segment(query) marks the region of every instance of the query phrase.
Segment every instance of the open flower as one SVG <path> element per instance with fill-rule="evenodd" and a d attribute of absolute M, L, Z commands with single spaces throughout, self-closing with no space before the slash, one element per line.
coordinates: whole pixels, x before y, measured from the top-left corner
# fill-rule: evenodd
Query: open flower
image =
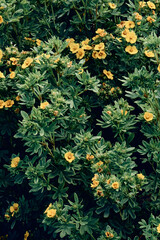
<path fill-rule="evenodd" d="M 24 240 L 28 240 L 27 239 L 29 235 L 29 232 L 27 230 L 24 235 Z"/>
<path fill-rule="evenodd" d="M 145 112 L 144 115 L 144 119 L 148 122 L 153 120 L 153 114 L 148 112 Z"/>
<path fill-rule="evenodd" d="M 70 50 L 72 53 L 76 53 L 79 49 L 79 43 L 70 43 L 69 48 L 70 46 Z"/>
<path fill-rule="evenodd" d="M 115 236 L 113 234 L 109 232 L 105 232 L 106 237 L 109 238 L 113 238 Z"/>
<path fill-rule="evenodd" d="M 117 6 L 117 5 L 111 2 L 109 2 L 108 5 L 109 5 L 111 9 L 115 9 Z"/>
<path fill-rule="evenodd" d="M 87 154 L 86 157 L 86 159 L 90 161 L 90 160 L 94 159 L 94 156 L 89 154 Z"/>
<path fill-rule="evenodd" d="M 99 181 L 95 180 L 94 179 L 91 185 L 91 188 L 95 188 L 99 185 Z"/>
<path fill-rule="evenodd" d="M 40 104 L 40 109 L 44 109 L 50 104 L 46 101 Z"/>
<path fill-rule="evenodd" d="M 99 51 L 97 55 L 97 58 L 100 59 L 105 59 L 107 55 L 106 54 L 104 51 Z"/>
<path fill-rule="evenodd" d="M 93 51 L 92 53 L 92 57 L 95 59 L 99 58 L 98 57 L 98 52 L 97 51 Z"/>
<path fill-rule="evenodd" d="M 144 52 L 147 57 L 154 57 L 155 56 L 153 52 L 154 51 L 147 50 Z"/>
<path fill-rule="evenodd" d="M 56 209 L 51 209 L 47 211 L 47 217 L 50 218 L 54 218 L 56 214 Z"/>
<path fill-rule="evenodd" d="M 119 183 L 117 182 L 113 182 L 112 185 L 113 190 L 114 189 L 118 189 L 119 187 Z"/>
<path fill-rule="evenodd" d="M 157 68 L 158 72 L 160 72 L 160 63 Z"/>
<path fill-rule="evenodd" d="M 130 45 L 126 47 L 125 50 L 127 52 L 132 55 L 136 54 L 138 51 L 136 47 L 137 46 L 132 46 Z"/>
<path fill-rule="evenodd" d="M 150 1 L 148 1 L 147 4 L 150 9 L 156 9 L 156 7 L 154 3 Z"/>
<path fill-rule="evenodd" d="M 147 19 L 148 22 L 151 23 L 155 22 L 155 19 L 150 16 L 148 16 Z"/>
<path fill-rule="evenodd" d="M 136 27 L 135 26 L 135 23 L 132 21 L 125 21 L 125 26 L 127 29 L 132 28 Z"/>
<path fill-rule="evenodd" d="M 11 162 L 11 167 L 13 168 L 17 167 L 20 160 L 20 158 L 18 157 L 16 157 L 12 159 Z"/>
<path fill-rule="evenodd" d="M 12 107 L 14 103 L 14 100 L 10 100 L 10 99 L 6 101 L 5 100 L 4 105 L 7 109 L 8 108 Z"/>
<path fill-rule="evenodd" d="M 104 69 L 103 72 L 107 77 L 109 79 L 113 80 L 113 74 L 111 72 Z"/>
<path fill-rule="evenodd" d="M 142 8 L 146 6 L 146 2 L 142 1 L 139 1 L 139 7 Z"/>
<path fill-rule="evenodd" d="M 16 75 L 15 72 L 11 72 L 9 76 L 12 80 L 15 76 Z"/>
<path fill-rule="evenodd" d="M 22 69 L 24 69 L 31 65 L 31 64 L 33 61 L 34 60 L 30 57 L 26 58 L 26 59 L 22 65 Z"/>
<path fill-rule="evenodd" d="M 67 152 L 67 154 L 66 152 L 64 156 L 66 160 L 67 161 L 70 163 L 75 159 L 75 157 L 73 153 L 71 152 Z"/>
<path fill-rule="evenodd" d="M 145 176 L 141 173 L 139 174 L 137 174 L 138 179 L 143 180 L 144 180 Z"/>
<path fill-rule="evenodd" d="M 129 31 L 126 36 L 126 38 L 125 38 L 127 42 L 132 43 L 132 44 L 136 42 L 137 38 L 137 36 L 134 31 Z"/>
<path fill-rule="evenodd" d="M 84 48 L 79 48 L 76 54 L 77 59 L 82 59 L 84 57 L 85 53 L 86 52 L 82 49 Z"/>
<path fill-rule="evenodd" d="M 94 50 L 104 50 L 105 46 L 104 43 L 100 43 L 96 45 L 95 44 Z"/>
<path fill-rule="evenodd" d="M 4 74 L 0 71 L 0 78 L 5 78 Z"/>
<path fill-rule="evenodd" d="M 2 58 L 3 57 L 3 53 L 1 49 L 0 50 L 0 63 Z"/>
<path fill-rule="evenodd" d="M 41 40 L 40 39 L 36 39 L 36 43 L 38 47 L 39 46 L 41 45 Z"/>

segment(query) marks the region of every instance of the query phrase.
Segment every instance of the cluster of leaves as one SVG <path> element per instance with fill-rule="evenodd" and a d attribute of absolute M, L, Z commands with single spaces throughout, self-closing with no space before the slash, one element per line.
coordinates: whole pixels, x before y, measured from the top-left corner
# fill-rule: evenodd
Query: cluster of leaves
<path fill-rule="evenodd" d="M 112 239 L 119 240 L 158 239 L 160 232 L 160 132 L 160 57 L 159 16 L 160 4 L 157 0 L 149 1 L 136 1 L 82 0 L 76 1 L 48 0 L 24 1 L 12 0 L 2 0 L 0 4 L 0 161 L 0 205 L 1 211 L 0 222 L 2 226 L 0 239 L 47 239 L 86 240 L 95 239 L 99 240 Z"/>

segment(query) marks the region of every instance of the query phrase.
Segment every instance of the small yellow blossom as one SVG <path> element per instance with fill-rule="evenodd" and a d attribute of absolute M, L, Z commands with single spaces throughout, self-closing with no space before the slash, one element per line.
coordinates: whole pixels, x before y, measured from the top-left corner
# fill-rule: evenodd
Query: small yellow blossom
<path fill-rule="evenodd" d="M 47 211 L 47 217 L 50 218 L 54 218 L 56 214 L 56 209 L 51 209 Z"/>
<path fill-rule="evenodd" d="M 20 96 L 16 96 L 16 101 L 19 101 L 21 97 Z"/>
<path fill-rule="evenodd" d="M 36 39 L 36 43 L 38 47 L 39 46 L 41 45 L 41 40 L 40 39 Z"/>
<path fill-rule="evenodd" d="M 129 30 L 130 29 L 124 29 L 121 34 L 122 37 L 126 38 L 127 34 L 128 36 Z"/>
<path fill-rule="evenodd" d="M 108 5 L 109 5 L 111 9 L 115 9 L 117 6 L 117 5 L 111 2 L 109 2 Z"/>
<path fill-rule="evenodd" d="M 155 22 L 155 19 L 150 16 L 148 16 L 147 19 L 148 22 L 151 23 Z"/>
<path fill-rule="evenodd" d="M 96 32 L 98 35 L 95 36 L 95 38 L 97 38 L 100 36 L 102 37 L 106 36 L 108 34 L 106 32 L 104 29 L 100 29 L 99 27 L 98 29 L 96 30 Z M 92 38 L 93 40 L 96 40 Z M 100 35 L 98 36 L 98 35 Z M 97 36 L 98 36 L 98 37 Z"/>
<path fill-rule="evenodd" d="M 92 48 L 92 47 L 88 45 L 84 45 L 83 44 L 82 49 L 87 50 L 91 50 Z"/>
<path fill-rule="evenodd" d="M 107 181 L 107 184 L 110 184 L 111 180 L 109 178 Z"/>
<path fill-rule="evenodd" d="M 157 68 L 158 72 L 160 72 L 160 63 Z"/>
<path fill-rule="evenodd" d="M 76 55 L 77 59 L 82 59 L 84 57 L 85 53 L 86 52 L 82 49 L 84 48 L 79 48 L 77 52 L 76 51 Z"/>
<path fill-rule="evenodd" d="M 58 63 L 60 60 L 58 57 L 54 62 L 54 63 Z"/>
<path fill-rule="evenodd" d="M 68 47 L 69 47 L 71 43 L 74 43 L 76 41 L 72 38 L 68 38 L 65 40 L 68 44 L 67 48 Z"/>
<path fill-rule="evenodd" d="M 20 160 L 20 158 L 18 157 L 16 157 L 12 159 L 11 162 L 11 167 L 13 168 L 17 167 Z"/>
<path fill-rule="evenodd" d="M 12 206 L 10 206 L 10 212 L 13 213 L 14 211 L 14 207 Z"/>
<path fill-rule="evenodd" d="M 113 238 L 115 236 L 113 234 L 109 232 L 105 232 L 106 237 L 109 238 Z"/>
<path fill-rule="evenodd" d="M 27 230 L 24 235 L 24 240 L 28 240 L 27 239 L 29 235 L 29 232 Z"/>
<path fill-rule="evenodd" d="M 10 99 L 6 101 L 5 100 L 4 105 L 7 109 L 8 108 L 12 107 L 13 103 L 14 105 L 14 100 L 10 100 Z"/>
<path fill-rule="evenodd" d="M 2 100 L 0 100 L 0 108 L 1 110 L 4 106 L 4 101 Z"/>
<path fill-rule="evenodd" d="M 67 63 L 67 66 L 68 68 L 72 66 L 72 61 L 71 61 Z"/>
<path fill-rule="evenodd" d="M 157 227 L 157 232 L 160 233 L 160 223 Z"/>
<path fill-rule="evenodd" d="M 40 109 L 44 109 L 50 104 L 46 101 L 40 104 Z"/>
<path fill-rule="evenodd" d="M 132 44 L 136 42 L 137 38 L 137 36 L 134 31 L 129 31 L 127 35 L 126 34 L 126 38 L 125 38 L 127 42 L 132 43 Z"/>
<path fill-rule="evenodd" d="M 91 185 L 91 188 L 94 188 L 98 186 L 99 185 L 99 181 L 95 180 L 94 179 Z"/>
<path fill-rule="evenodd" d="M 139 174 L 137 174 L 138 179 L 143 180 L 144 180 L 145 176 L 141 173 Z"/>
<path fill-rule="evenodd" d="M 0 14 L 0 24 L 4 23 L 3 22 L 3 18 Z"/>
<path fill-rule="evenodd" d="M 73 153 L 71 152 L 67 152 L 67 154 L 66 152 L 64 156 L 66 160 L 67 161 L 70 163 L 75 159 L 75 157 Z"/>
<path fill-rule="evenodd" d="M 111 72 L 104 69 L 103 71 L 103 75 L 104 73 L 107 77 L 109 79 L 113 80 L 113 74 Z"/>
<path fill-rule="evenodd" d="M 104 164 L 102 163 L 104 162 L 100 161 L 95 164 L 98 166 L 100 166 Z"/>
<path fill-rule="evenodd" d="M 110 90 L 112 94 L 115 90 L 115 89 L 113 86 Z"/>
<path fill-rule="evenodd" d="M 121 21 L 118 25 L 117 23 L 117 27 L 119 28 L 123 28 L 125 25 L 125 21 Z"/>
<path fill-rule="evenodd" d="M 12 63 L 12 65 L 17 65 L 19 59 L 14 57 L 11 57 L 10 60 Z"/>
<path fill-rule="evenodd" d="M 139 1 L 139 7 L 142 8 L 146 6 L 146 2 L 142 1 Z"/>
<path fill-rule="evenodd" d="M 4 74 L 0 71 L 0 78 L 5 78 Z"/>
<path fill-rule="evenodd" d="M 78 74 L 81 74 L 85 71 L 81 68 L 79 68 L 79 70 Z"/>
<path fill-rule="evenodd" d="M 109 115 L 111 115 L 113 113 L 110 111 L 105 112 Z"/>
<path fill-rule="evenodd" d="M 124 112 L 123 109 L 121 109 L 121 113 L 123 116 Z M 125 111 L 125 115 L 127 115 L 127 111 Z"/>
<path fill-rule="evenodd" d="M 95 59 L 99 58 L 98 57 L 98 52 L 97 51 L 93 51 L 92 53 L 92 57 Z"/>
<path fill-rule="evenodd" d="M 125 26 L 127 29 L 132 28 L 136 27 L 135 26 L 135 23 L 132 21 L 125 21 Z"/>
<path fill-rule="evenodd" d="M 72 43 L 68 46 L 70 47 L 70 51 L 73 53 L 76 53 L 78 51 L 79 47 L 79 43 Z"/>
<path fill-rule="evenodd" d="M 15 76 L 16 75 L 15 72 L 11 72 L 9 76 L 12 80 Z"/>
<path fill-rule="evenodd" d="M 87 160 L 91 160 L 94 159 L 94 156 L 89 154 L 87 154 L 86 157 Z"/>
<path fill-rule="evenodd" d="M 19 206 L 19 204 L 18 203 L 14 203 L 13 206 L 14 210 L 17 211 Z"/>
<path fill-rule="evenodd" d="M 49 208 L 52 207 L 52 203 L 51 202 L 45 211 L 44 214 L 48 212 Z"/>
<path fill-rule="evenodd" d="M 148 50 L 147 50 L 144 52 L 147 57 L 154 57 L 155 56 L 153 52 Z"/>
<path fill-rule="evenodd" d="M 106 54 L 104 51 L 99 51 L 97 55 L 97 58 L 100 59 L 105 59 L 107 55 Z"/>
<path fill-rule="evenodd" d="M 130 46 L 130 45 L 126 47 L 125 50 L 127 52 L 132 55 L 136 54 L 138 51 L 136 47 L 137 46 Z"/>
<path fill-rule="evenodd" d="M 84 45 L 88 45 L 88 44 L 90 40 L 90 39 L 87 38 L 87 39 L 81 42 L 82 46 Z"/>
<path fill-rule="evenodd" d="M 154 3 L 150 1 L 147 1 L 147 4 L 150 9 L 156 9 L 156 7 Z"/>
<path fill-rule="evenodd" d="M 148 112 L 145 112 L 144 115 L 144 119 L 148 122 L 153 120 L 153 114 Z"/>
<path fill-rule="evenodd" d="M 92 39 L 94 42 L 98 37 L 99 39 L 99 35 L 94 36 Z"/>
<path fill-rule="evenodd" d="M 34 60 L 30 57 L 26 58 L 26 59 L 22 65 L 22 69 L 24 69 L 31 65 L 31 64 L 33 61 Z"/>
<path fill-rule="evenodd" d="M 97 44 L 96 46 L 95 44 L 94 50 L 104 50 L 105 46 L 104 43 L 100 42 L 102 43 Z"/>
<path fill-rule="evenodd" d="M 113 184 L 112 182 L 112 188 L 114 189 L 118 189 L 119 187 L 119 183 L 118 182 L 114 182 Z"/>
<path fill-rule="evenodd" d="M 138 20 L 142 20 L 142 15 L 141 15 L 137 12 L 135 12 L 134 15 L 135 15 L 135 19 Z"/>

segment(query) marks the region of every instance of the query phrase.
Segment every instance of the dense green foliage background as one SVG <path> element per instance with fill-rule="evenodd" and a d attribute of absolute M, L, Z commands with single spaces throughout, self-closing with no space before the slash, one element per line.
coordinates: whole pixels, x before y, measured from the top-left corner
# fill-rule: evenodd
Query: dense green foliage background
<path fill-rule="evenodd" d="M 160 76 L 160 39 L 159 35 L 160 19 L 160 2 L 155 0 L 151 1 L 95 0 L 0 0 L 0 167 L 0 239 L 6 239 L 10 240 L 21 239 L 28 240 L 33 239 L 100 240 L 110 239 L 121 240 L 155 240 L 160 239 L 160 86 L 159 80 Z"/>

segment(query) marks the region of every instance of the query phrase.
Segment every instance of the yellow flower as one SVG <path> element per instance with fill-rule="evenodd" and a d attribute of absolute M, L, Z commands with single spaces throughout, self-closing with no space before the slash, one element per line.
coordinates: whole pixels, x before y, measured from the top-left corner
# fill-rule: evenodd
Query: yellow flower
<path fill-rule="evenodd" d="M 111 180 L 109 178 L 107 181 L 107 184 L 110 184 Z"/>
<path fill-rule="evenodd" d="M 67 161 L 70 163 L 75 159 L 74 154 L 71 152 L 67 152 L 67 154 L 66 152 L 64 156 L 66 160 Z"/>
<path fill-rule="evenodd" d="M 31 64 L 33 61 L 34 60 L 30 57 L 26 58 L 26 59 L 22 65 L 22 69 L 24 69 L 31 65 Z"/>
<path fill-rule="evenodd" d="M 111 115 L 113 113 L 110 111 L 105 112 L 109 115 Z"/>
<path fill-rule="evenodd" d="M 75 40 L 72 38 L 68 38 L 65 40 L 68 44 L 67 48 L 68 47 L 69 47 L 72 42 L 73 44 Z"/>
<path fill-rule="evenodd" d="M 116 37 L 116 39 L 120 42 L 122 42 L 121 38 Z"/>
<path fill-rule="evenodd" d="M 160 223 L 157 227 L 157 232 L 160 233 Z"/>
<path fill-rule="evenodd" d="M 137 38 L 137 36 L 134 31 L 129 31 L 131 32 L 127 32 L 129 33 L 127 34 L 125 39 L 126 39 L 127 42 L 132 43 L 132 44 L 136 42 Z"/>
<path fill-rule="evenodd" d="M 115 90 L 115 89 L 113 86 L 110 90 L 112 94 Z"/>
<path fill-rule="evenodd" d="M 112 188 L 114 189 L 118 189 L 119 187 L 119 183 L 118 182 L 114 182 L 113 184 L 112 182 Z"/>
<path fill-rule="evenodd" d="M 70 47 L 70 50 L 72 53 L 76 53 L 78 51 L 79 47 L 79 43 L 75 44 L 77 43 L 72 43 L 68 46 Z"/>
<path fill-rule="evenodd" d="M 138 51 L 136 47 L 137 46 L 130 46 L 130 45 L 126 47 L 125 50 L 127 52 L 132 55 L 136 54 Z"/>
<path fill-rule="evenodd" d="M 67 66 L 68 68 L 72 66 L 72 62 L 71 60 L 68 64 L 67 62 Z"/>
<path fill-rule="evenodd" d="M 16 101 L 19 101 L 21 97 L 20 96 L 16 96 Z"/>
<path fill-rule="evenodd" d="M 5 78 L 4 74 L 0 71 L 0 78 Z"/>
<path fill-rule="evenodd" d="M 113 9 L 114 9 L 118 6 L 116 4 L 109 2 L 108 4 L 112 10 Z"/>
<path fill-rule="evenodd" d="M 123 28 L 125 25 L 125 21 L 121 21 L 118 25 L 117 23 L 117 27 L 119 28 Z"/>
<path fill-rule="evenodd" d="M 16 157 L 12 159 L 11 164 L 12 169 L 13 168 L 17 167 L 20 160 L 20 158 L 18 157 Z"/>
<path fill-rule="evenodd" d="M 53 62 L 56 63 L 60 61 L 60 59 L 58 58 Z"/>
<path fill-rule="evenodd" d="M 145 112 L 144 115 L 144 119 L 148 122 L 153 120 L 153 114 L 148 112 Z"/>
<path fill-rule="evenodd" d="M 47 101 L 40 104 L 40 109 L 45 109 L 49 104 Z"/>
<path fill-rule="evenodd" d="M 29 235 L 29 232 L 27 230 L 24 235 L 24 240 L 28 240 L 27 239 Z"/>
<path fill-rule="evenodd" d="M 147 57 L 154 57 L 154 53 L 151 51 L 147 50 L 144 52 Z"/>
<path fill-rule="evenodd" d="M 106 31 L 104 29 L 99 28 L 96 30 L 96 32 L 98 35 L 95 36 L 95 37 L 92 38 L 94 41 L 97 38 L 100 36 L 103 37 L 107 35 Z M 98 36 L 98 35 L 100 35 Z M 93 39 L 94 38 L 94 39 Z"/>
<path fill-rule="evenodd" d="M 81 74 L 85 71 L 81 68 L 79 68 L 79 70 L 78 74 Z"/>
<path fill-rule="evenodd" d="M 47 217 L 50 218 L 54 218 L 56 214 L 56 209 L 51 209 L 47 211 Z"/>
<path fill-rule="evenodd" d="M 135 19 L 138 20 L 142 20 L 142 16 L 137 12 L 135 12 L 134 15 L 135 15 Z"/>
<path fill-rule="evenodd" d="M 3 53 L 1 49 L 0 50 L 0 63 L 2 58 L 3 57 Z"/>
<path fill-rule="evenodd" d="M 141 173 L 139 174 L 137 174 L 138 179 L 143 180 L 144 180 L 145 176 Z"/>
<path fill-rule="evenodd" d="M 95 180 L 94 179 L 91 185 L 91 188 L 94 188 L 98 186 L 99 185 L 99 181 Z"/>
<path fill-rule="evenodd" d="M 12 80 L 15 76 L 16 75 L 15 72 L 11 72 L 9 76 Z"/>
<path fill-rule="evenodd" d="M 157 68 L 157 69 L 160 73 L 160 63 Z"/>
<path fill-rule="evenodd" d="M 97 51 L 93 51 L 92 53 L 92 57 L 95 59 L 99 58 L 98 57 L 98 52 Z"/>
<path fill-rule="evenodd" d="M 4 106 L 8 108 L 12 107 L 13 103 L 14 105 L 14 100 L 8 100 L 4 102 Z"/>
<path fill-rule="evenodd" d="M 41 44 L 41 40 L 40 39 L 36 39 L 36 43 L 39 47 Z"/>
<path fill-rule="evenodd" d="M 130 28 L 134 28 L 135 27 L 135 23 L 132 21 L 127 21 L 125 22 L 125 26 L 128 30 Z"/>
<path fill-rule="evenodd" d="M 109 79 L 113 80 L 113 74 L 111 72 L 104 69 L 103 72 L 107 77 Z"/>
<path fill-rule="evenodd" d="M 83 45 L 88 45 L 88 44 L 90 40 L 90 38 L 89 40 L 88 38 L 80 43 Z"/>
<path fill-rule="evenodd" d="M 0 24 L 4 23 L 3 22 L 3 18 L 0 14 Z"/>
<path fill-rule="evenodd" d="M 17 211 L 19 206 L 19 204 L 18 203 L 14 203 L 13 206 L 14 210 Z"/>
<path fill-rule="evenodd" d="M 104 162 L 100 161 L 95 164 L 98 166 L 100 166 L 104 164 L 102 163 Z"/>
<path fill-rule="evenodd" d="M 105 59 L 107 55 L 106 54 L 104 51 L 99 51 L 97 55 L 97 58 L 100 59 Z"/>
<path fill-rule="evenodd" d="M 82 59 L 84 57 L 85 53 L 85 51 L 81 48 L 79 48 L 76 54 L 77 59 Z"/>
<path fill-rule="evenodd" d="M 2 100 L 0 100 L 0 108 L 1 110 L 4 106 L 4 101 Z"/>
<path fill-rule="evenodd" d="M 94 156 L 89 154 L 87 154 L 86 157 L 87 160 L 91 160 L 94 159 Z"/>
<path fill-rule="evenodd" d="M 140 20 L 138 23 L 137 21 L 137 25 L 141 25 L 141 24 Z"/>
<path fill-rule="evenodd" d="M 104 50 L 105 46 L 104 43 L 100 42 L 102 43 L 97 44 L 96 46 L 95 44 L 94 50 Z"/>
<path fill-rule="evenodd" d="M 113 238 L 115 236 L 113 234 L 109 232 L 105 232 L 106 237 L 109 238 Z"/>
<path fill-rule="evenodd" d="M 12 206 L 10 206 L 10 212 L 13 213 L 14 211 L 14 207 Z"/>
<path fill-rule="evenodd" d="M 150 1 L 148 1 L 147 4 L 150 9 L 156 9 L 156 7 L 154 3 Z"/>
<path fill-rule="evenodd" d="M 155 19 L 150 16 L 148 16 L 147 19 L 147 21 L 151 23 L 156 21 L 155 20 Z"/>
<path fill-rule="evenodd" d="M 146 6 L 146 2 L 142 1 L 139 2 L 139 7 L 143 8 L 144 7 Z"/>
<path fill-rule="evenodd" d="M 126 38 L 127 34 L 128 36 L 129 31 L 130 30 L 126 29 L 122 31 L 121 36 L 125 38 Z"/>
<path fill-rule="evenodd" d="M 19 59 L 15 58 L 16 57 L 12 57 L 11 56 L 10 61 L 12 61 L 12 65 L 17 65 Z"/>

